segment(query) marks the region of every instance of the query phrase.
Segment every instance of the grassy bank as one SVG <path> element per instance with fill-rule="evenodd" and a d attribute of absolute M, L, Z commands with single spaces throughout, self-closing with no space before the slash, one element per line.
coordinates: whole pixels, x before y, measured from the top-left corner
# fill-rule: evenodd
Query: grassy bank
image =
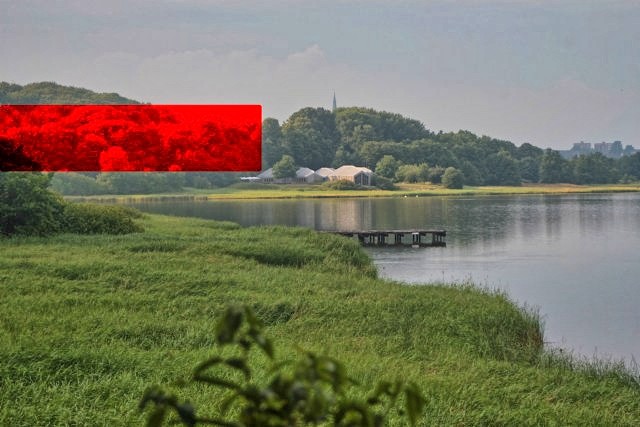
<path fill-rule="evenodd" d="M 336 190 L 317 185 L 267 185 L 254 184 L 246 186 L 227 187 L 216 189 L 204 190 L 188 189 L 180 193 L 137 195 L 70 196 L 67 199 L 82 201 L 103 201 L 114 202 L 152 200 L 206 200 L 229 199 L 281 199 L 304 198 L 341 198 L 364 197 L 399 197 L 458 196 L 508 195 L 539 194 L 563 194 L 640 192 L 640 184 L 592 185 L 552 184 L 528 184 L 518 187 L 499 186 L 471 187 L 467 186 L 462 189 L 447 189 L 440 185 L 426 184 L 399 184 L 396 190 L 367 189 L 357 190 Z"/>
<path fill-rule="evenodd" d="M 142 424 L 143 418 L 135 408 L 146 386 L 153 384 L 169 385 L 181 396 L 188 396 L 204 414 L 216 411 L 220 396 L 211 397 L 199 386 L 182 386 L 175 381 L 188 376 L 196 364 L 212 354 L 214 319 L 228 303 L 251 304 L 266 323 L 281 355 L 294 356 L 296 346 L 328 354 L 344 361 L 352 376 L 366 385 L 398 376 L 418 382 L 428 399 L 424 425 L 640 425 L 640 387 L 631 377 L 613 369 L 573 368 L 567 360 L 543 354 L 540 325 L 535 315 L 521 311 L 506 298 L 470 287 L 412 286 L 377 279 L 373 265 L 354 241 L 301 229 L 275 227 L 242 229 L 233 224 L 157 216 L 143 218 L 146 233 L 118 236 L 86 236 L 64 235 L 48 238 L 0 239 L 0 425 L 105 425 Z"/>

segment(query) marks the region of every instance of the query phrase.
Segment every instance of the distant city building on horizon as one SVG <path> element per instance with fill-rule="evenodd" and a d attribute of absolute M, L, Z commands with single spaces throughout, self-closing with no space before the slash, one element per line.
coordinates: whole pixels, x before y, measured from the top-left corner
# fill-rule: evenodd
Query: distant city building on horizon
<path fill-rule="evenodd" d="M 638 151 L 631 145 L 627 145 L 623 148 L 622 141 L 615 141 L 611 143 L 605 142 L 591 144 L 591 143 L 582 141 L 573 144 L 571 150 L 558 150 L 563 157 L 569 159 L 583 155 L 598 153 L 611 158 L 618 158 L 635 154 Z"/>

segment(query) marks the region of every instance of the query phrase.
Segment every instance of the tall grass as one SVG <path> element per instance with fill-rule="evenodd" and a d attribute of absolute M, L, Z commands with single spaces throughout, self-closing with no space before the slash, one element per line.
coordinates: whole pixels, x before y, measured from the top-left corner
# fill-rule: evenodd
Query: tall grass
<path fill-rule="evenodd" d="M 203 413 L 215 413 L 222 397 L 196 385 L 185 385 L 179 381 L 190 376 L 192 368 L 212 354 L 215 317 L 230 303 L 249 304 L 265 322 L 283 357 L 292 357 L 302 348 L 337 357 L 349 370 L 349 375 L 365 385 L 399 376 L 418 383 L 429 400 L 424 425 L 640 425 L 640 387 L 631 373 L 611 366 L 579 365 L 570 358 L 553 357 L 542 349 L 543 336 L 537 314 L 516 307 L 506 296 L 469 286 L 414 286 L 378 279 L 371 262 L 353 240 L 303 229 L 278 227 L 240 228 L 235 224 L 149 215 L 141 220 L 145 234 L 83 236 L 66 234 L 45 238 L 17 238 L 0 241 L 0 425 L 110 425 L 141 424 L 144 418 L 135 408 L 146 387 L 153 384 L 169 386 L 181 397 L 189 396 Z"/>

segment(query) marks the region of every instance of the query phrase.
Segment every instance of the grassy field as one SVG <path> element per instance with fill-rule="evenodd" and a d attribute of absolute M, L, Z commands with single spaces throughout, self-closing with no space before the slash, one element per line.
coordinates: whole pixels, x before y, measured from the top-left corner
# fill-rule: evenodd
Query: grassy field
<path fill-rule="evenodd" d="M 581 365 L 543 351 L 541 327 L 536 315 L 518 309 L 506 297 L 467 286 L 412 286 L 378 279 L 370 260 L 354 241 L 301 229 L 277 227 L 240 228 L 234 224 L 148 215 L 142 220 L 145 233 L 120 236 L 89 236 L 63 235 L 47 238 L 0 239 L 0 425 L 142 425 L 145 417 L 137 412 L 137 404 L 147 385 L 166 385 L 183 397 L 189 397 L 203 415 L 215 413 L 221 397 L 199 386 L 183 385 L 180 380 L 189 377 L 196 364 L 212 354 L 214 319 L 228 303 L 250 304 L 267 325 L 280 356 L 293 358 L 300 347 L 336 357 L 348 367 L 350 375 L 368 386 L 383 378 L 414 380 L 422 387 L 428 402 L 423 424 L 436 426 L 517 425 L 640 425 L 640 386 L 635 376 L 612 366 Z"/>
<path fill-rule="evenodd" d="M 111 202 L 143 200 L 147 199 L 162 200 L 172 199 L 177 200 L 256 199 L 326 198 L 357 197 L 392 197 L 463 196 L 538 194 L 608 193 L 623 192 L 640 192 L 640 184 L 590 185 L 556 184 L 526 184 L 520 187 L 500 186 L 471 187 L 467 186 L 462 189 L 446 189 L 442 185 L 426 184 L 398 184 L 398 189 L 394 190 L 369 189 L 353 190 L 336 190 L 317 185 L 263 185 L 259 184 L 241 185 L 206 190 L 200 189 L 188 189 L 181 193 L 163 194 L 133 195 L 68 196 L 67 199 L 82 201 L 107 201 Z"/>

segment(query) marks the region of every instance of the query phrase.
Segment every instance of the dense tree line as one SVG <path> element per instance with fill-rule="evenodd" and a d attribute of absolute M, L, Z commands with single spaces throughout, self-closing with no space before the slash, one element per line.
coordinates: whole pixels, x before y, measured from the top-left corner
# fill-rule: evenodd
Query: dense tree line
<path fill-rule="evenodd" d="M 51 181 L 51 187 L 59 193 L 67 195 L 124 194 L 143 194 L 179 191 L 184 187 L 201 188 L 205 189 L 226 186 L 236 182 L 243 173 L 227 172 L 153 173 L 56 173 Z M 112 93 L 97 93 L 87 89 L 61 85 L 51 82 L 31 83 L 24 86 L 0 81 L 0 104 L 15 104 L 19 105 L 30 104 L 93 104 L 97 105 L 120 104 L 140 104 L 140 102 Z M 38 170 L 41 166 L 36 164 L 21 152 L 4 140 L 0 140 L 0 170 Z"/>
<path fill-rule="evenodd" d="M 346 163 L 368 167 L 387 179 L 396 181 L 440 183 L 446 168 L 453 168 L 461 174 L 465 185 L 519 185 L 524 182 L 593 184 L 640 181 L 640 154 L 627 155 L 617 159 L 607 158 L 598 153 L 579 156 L 570 160 L 564 159 L 558 151 L 542 149 L 527 143 L 517 146 L 511 142 L 474 134 L 468 131 L 433 133 L 421 122 L 398 114 L 357 107 L 339 108 L 334 112 L 321 108 L 304 108 L 294 113 L 282 124 L 272 118 L 265 118 L 262 130 L 262 169 L 272 167 L 286 155 L 293 159 L 296 167 L 303 166 L 315 169 L 325 166 L 337 167 Z M 143 173 L 85 174 L 57 174 L 52 183 L 55 189 L 65 194 L 148 193 L 176 191 L 183 187 L 209 188 L 229 185 L 237 181 L 240 173 L 191 173 L 147 174 Z M 54 83 L 35 83 L 23 86 L 0 82 L 0 103 L 11 104 L 47 103 L 56 104 L 133 104 L 138 102 L 113 94 L 99 94 L 89 90 L 58 85 Z M 20 160 L 20 153 L 11 152 L 6 157 L 14 162 Z M 378 163 L 384 159 L 382 168 L 377 170 Z"/>
<path fill-rule="evenodd" d="M 97 93 L 87 89 L 60 85 L 53 82 L 41 82 L 28 84 L 23 86 L 6 82 L 0 82 L 0 104 L 18 104 L 22 105 L 29 104 L 97 104 L 101 105 L 108 104 L 140 104 L 140 102 L 120 96 L 116 93 Z"/>
<path fill-rule="evenodd" d="M 204 189 L 227 186 L 236 182 L 243 173 L 208 173 L 204 172 L 192 173 L 178 173 L 116 172 L 96 173 L 92 172 L 82 173 L 64 172 L 66 173 L 55 173 L 50 185 L 53 190 L 64 195 L 92 195 L 115 194 L 150 194 L 182 191 L 186 187 Z"/>
<path fill-rule="evenodd" d="M 474 134 L 468 131 L 432 133 L 420 122 L 400 115 L 363 108 L 338 108 L 334 113 L 322 108 L 304 108 L 295 113 L 281 125 L 276 119 L 266 118 L 263 124 L 263 168 L 271 167 L 285 155 L 292 157 L 297 165 L 313 168 L 351 164 L 366 166 L 381 176 L 397 181 L 416 182 L 426 181 L 440 183 L 446 168 L 453 168 L 461 174 L 465 185 L 519 185 L 524 182 L 593 184 L 640 180 L 640 155 L 625 156 L 619 159 L 611 159 L 597 153 L 566 160 L 555 150 L 544 150 L 527 143 L 517 146 L 511 142 Z"/>
<path fill-rule="evenodd" d="M 0 139 L 5 139 L 14 147 L 19 147 L 27 157 L 41 165 L 44 170 L 109 171 L 187 171 L 226 170 L 239 171 L 260 168 L 260 124 L 251 122 L 251 117 L 243 117 L 236 109 L 234 114 L 225 112 L 223 107 L 207 105 L 203 106 L 127 105 L 90 106 L 51 105 L 34 106 L 6 105 L 0 107 Z M 253 120 L 259 120 L 259 109 L 252 110 Z"/>

